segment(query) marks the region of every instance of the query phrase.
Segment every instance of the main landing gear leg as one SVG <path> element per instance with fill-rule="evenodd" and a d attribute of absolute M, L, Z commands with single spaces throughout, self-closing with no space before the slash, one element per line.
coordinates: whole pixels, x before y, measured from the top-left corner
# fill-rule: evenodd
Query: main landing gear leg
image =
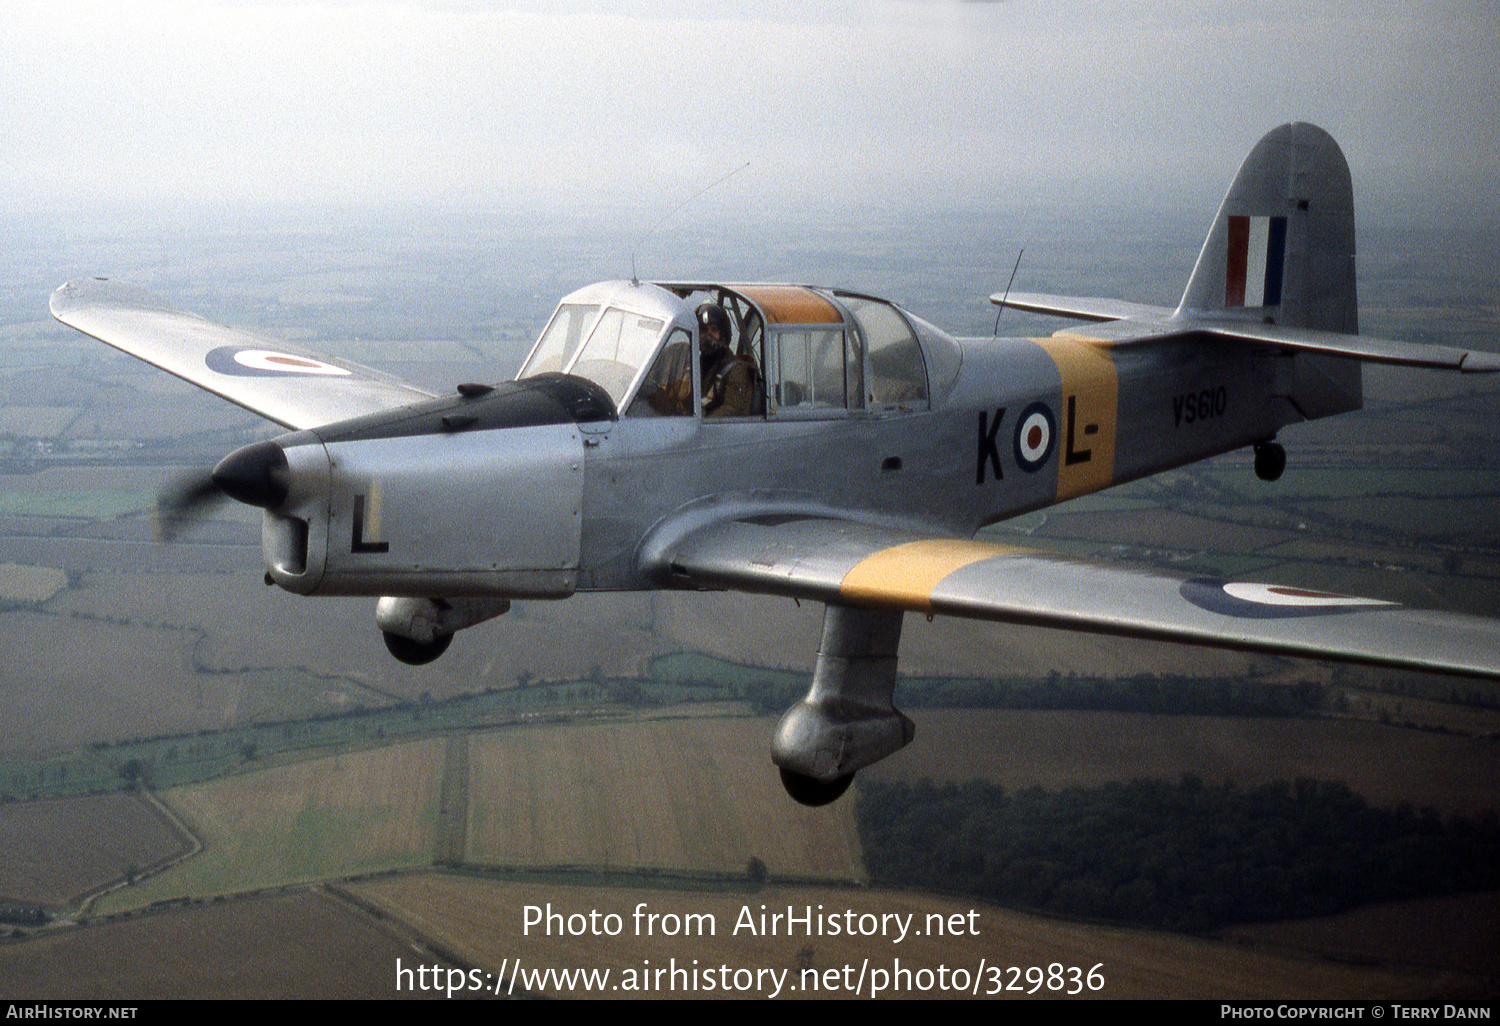
<path fill-rule="evenodd" d="M 809 693 L 785 714 L 776 731 L 771 751 L 787 792 L 802 805 L 825 805 L 839 798 L 848 788 L 856 771 L 890 755 L 911 741 L 915 730 L 913 722 L 892 705 L 903 613 L 898 610 L 875 610 L 828 605 L 825 610 L 823 636 Z"/>

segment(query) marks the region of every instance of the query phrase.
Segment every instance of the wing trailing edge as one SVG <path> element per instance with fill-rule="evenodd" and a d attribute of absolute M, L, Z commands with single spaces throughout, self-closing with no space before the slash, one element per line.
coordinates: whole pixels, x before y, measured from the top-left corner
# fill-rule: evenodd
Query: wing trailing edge
<path fill-rule="evenodd" d="M 1234 323 L 1230 324 L 1205 324 L 1199 328 L 1216 337 L 1269 345 L 1278 348 L 1354 359 L 1360 361 L 1436 369 L 1457 370 L 1464 373 L 1492 373 L 1500 370 L 1500 354 L 1387 339 L 1364 335 L 1353 335 L 1303 328 Z"/>

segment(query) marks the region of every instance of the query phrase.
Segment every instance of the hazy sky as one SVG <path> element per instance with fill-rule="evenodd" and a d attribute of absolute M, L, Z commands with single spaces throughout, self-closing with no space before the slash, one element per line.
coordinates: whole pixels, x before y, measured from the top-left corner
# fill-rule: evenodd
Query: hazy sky
<path fill-rule="evenodd" d="M 617 203 L 664 210 L 748 160 L 750 166 L 714 192 L 715 205 L 836 207 L 887 204 L 997 205 L 1034 195 L 1061 201 L 1179 193 L 1196 205 L 1219 196 L 1238 162 L 1263 132 L 1286 120 L 1314 120 L 1344 144 L 1362 200 L 1499 207 L 1500 131 L 1496 124 L 1500 10 L 1492 0 L 1162 3 L 1068 0 L 715 3 L 250 2 L 49 0 L 0 7 L 0 164 L 7 183 L 0 210 L 33 212 L 98 205 L 140 207 L 418 203 L 499 209 Z"/>

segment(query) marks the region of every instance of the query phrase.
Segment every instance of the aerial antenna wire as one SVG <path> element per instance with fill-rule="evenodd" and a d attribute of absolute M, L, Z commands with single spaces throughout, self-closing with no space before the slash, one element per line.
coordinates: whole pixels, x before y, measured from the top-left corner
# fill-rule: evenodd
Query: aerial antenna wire
<path fill-rule="evenodd" d="M 1019 252 L 1011 275 L 997 310 L 996 322 L 992 333 L 992 337 L 998 337 L 998 327 L 1001 314 L 1005 306 L 1005 302 L 1007 298 L 1015 277 L 1018 270 L 1019 264 L 1024 253 L 1024 246 Z"/>
<path fill-rule="evenodd" d="M 632 277 L 632 285 L 640 285 L 636 269 L 636 255 L 641 245 L 670 218 L 700 197 L 751 165 L 748 159 L 744 164 L 737 167 L 681 202 L 665 214 L 640 237 L 631 253 Z"/>

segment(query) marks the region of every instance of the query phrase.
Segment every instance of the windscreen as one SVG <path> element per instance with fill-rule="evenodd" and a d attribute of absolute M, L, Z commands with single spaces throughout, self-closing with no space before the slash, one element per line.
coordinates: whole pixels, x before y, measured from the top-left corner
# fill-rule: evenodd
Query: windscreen
<path fill-rule="evenodd" d="M 616 308 L 609 308 L 601 315 L 597 324 L 570 367 L 565 368 L 568 372 L 593 381 L 605 389 L 618 406 L 622 403 L 626 392 L 639 371 L 652 358 L 664 326 L 664 321 Z"/>
<path fill-rule="evenodd" d="M 518 377 L 528 377 L 543 373 L 562 371 L 576 352 L 585 332 L 594 322 L 600 307 L 593 304 L 564 304 L 559 307 Z"/>
<path fill-rule="evenodd" d="M 591 380 L 605 389 L 618 407 L 638 373 L 654 355 L 665 324 L 662 319 L 638 314 L 616 307 L 605 308 L 601 314 L 599 304 L 565 304 L 560 306 L 518 376 L 524 378 L 550 372 L 564 372 Z"/>

